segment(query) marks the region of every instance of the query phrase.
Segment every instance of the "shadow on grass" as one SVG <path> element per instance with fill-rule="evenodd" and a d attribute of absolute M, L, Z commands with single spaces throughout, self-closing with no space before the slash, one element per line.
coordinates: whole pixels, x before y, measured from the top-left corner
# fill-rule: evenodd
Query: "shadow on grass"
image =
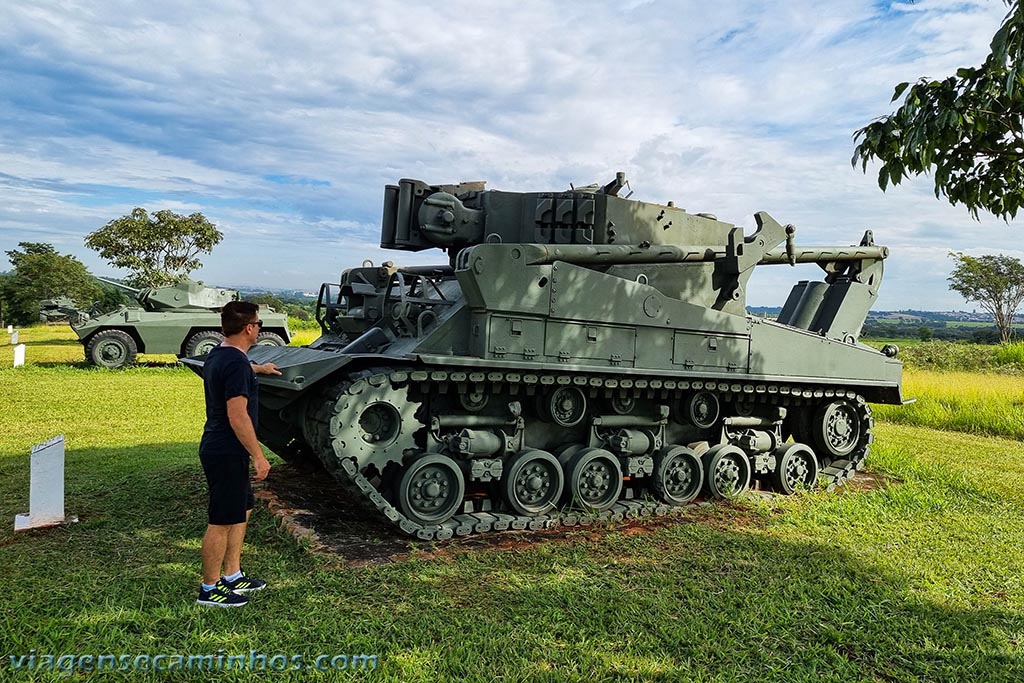
<path fill-rule="evenodd" d="M 199 573 L 199 538 L 205 527 L 205 485 L 192 444 L 151 444 L 133 448 L 84 450 L 69 452 L 67 508 L 81 518 L 79 525 L 16 536 L 0 531 L 0 565 L 4 571 L 6 608 L 0 612 L 0 648 L 5 652 L 195 652 L 338 652 L 380 654 L 381 666 L 373 676 L 390 680 L 883 680 L 1020 680 L 1024 673 L 1020 642 L 1024 626 L 1021 610 L 982 587 L 947 586 L 950 605 L 926 596 L 933 581 L 864 561 L 852 548 L 835 547 L 824 537 L 786 539 L 760 532 L 759 521 L 718 509 L 644 533 L 589 536 L 587 530 L 545 543 L 510 549 L 488 548 L 352 571 L 327 569 L 276 530 L 266 510 L 256 509 L 244 556 L 251 569 L 274 582 L 244 610 L 203 610 L 190 603 Z M 27 474 L 8 458 L 0 461 L 0 512 L 9 519 L 27 489 Z M 201 672 L 186 672 L 181 680 L 206 680 Z"/>

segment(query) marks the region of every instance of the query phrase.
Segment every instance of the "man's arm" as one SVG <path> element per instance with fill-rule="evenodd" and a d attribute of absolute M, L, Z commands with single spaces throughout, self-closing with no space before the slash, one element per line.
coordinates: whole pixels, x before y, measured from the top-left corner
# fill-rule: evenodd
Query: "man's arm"
<path fill-rule="evenodd" d="M 252 461 L 256 471 L 255 479 L 259 481 L 266 477 L 270 469 L 270 465 L 263 453 L 247 410 L 248 400 L 246 396 L 236 396 L 227 400 L 227 412 L 231 428 L 240 442 L 250 455 Z"/>

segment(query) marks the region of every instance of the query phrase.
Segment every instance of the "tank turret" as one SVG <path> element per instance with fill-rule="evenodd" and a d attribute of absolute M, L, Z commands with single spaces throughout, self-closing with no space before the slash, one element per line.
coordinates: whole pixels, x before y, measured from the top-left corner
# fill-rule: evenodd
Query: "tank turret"
<path fill-rule="evenodd" d="M 276 363 L 283 375 L 261 379 L 259 438 L 288 460 L 318 459 L 333 476 L 355 485 L 381 514 L 405 532 L 424 539 L 666 513 L 700 498 L 722 498 L 754 487 L 788 493 L 812 485 L 839 486 L 864 464 L 872 440 L 869 402 L 901 403 L 901 366 L 894 346 L 878 351 L 857 341 L 865 318 L 880 289 L 888 248 L 876 245 L 870 230 L 854 245 L 807 247 L 798 244 L 796 228 L 757 212 L 752 234 L 713 216 L 618 196 L 629 185 L 621 172 L 612 182 L 565 191 L 524 193 L 487 190 L 483 182 L 437 185 L 407 179 L 385 189 L 380 246 L 398 251 L 444 250 L 446 264 L 402 268 L 366 262 L 322 286 L 316 315 L 324 334 L 307 348 L 254 349 L 254 361 Z M 815 262 L 824 271 L 822 280 L 796 283 L 775 322 L 746 314 L 747 283 L 756 267 Z M 202 373 L 201 359 L 186 363 Z"/>

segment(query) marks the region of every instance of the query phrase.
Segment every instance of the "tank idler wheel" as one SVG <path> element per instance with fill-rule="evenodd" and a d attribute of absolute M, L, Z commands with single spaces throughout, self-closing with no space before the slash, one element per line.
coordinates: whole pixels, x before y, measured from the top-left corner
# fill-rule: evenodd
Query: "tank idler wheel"
<path fill-rule="evenodd" d="M 652 488 L 659 499 L 671 505 L 683 505 L 693 500 L 701 491 L 704 475 L 701 460 L 693 450 L 683 446 L 668 446 L 655 453 Z"/>
<path fill-rule="evenodd" d="M 563 427 L 572 427 L 578 425 L 586 415 L 587 407 L 587 401 L 586 397 L 580 388 L 573 386 L 563 386 L 555 389 L 548 395 L 544 401 L 543 407 L 545 415 L 554 423 Z"/>
<path fill-rule="evenodd" d="M 190 336 L 186 343 L 185 350 L 185 356 L 190 357 L 199 356 L 207 354 L 223 342 L 225 338 L 222 333 L 214 330 L 201 330 Z"/>
<path fill-rule="evenodd" d="M 720 416 L 720 404 L 716 395 L 708 391 L 698 391 L 682 399 L 681 414 L 684 422 L 688 422 L 700 429 L 708 429 L 714 426 Z"/>
<path fill-rule="evenodd" d="M 857 448 L 861 439 L 861 421 L 856 406 L 851 402 L 844 400 L 837 400 L 824 404 L 815 414 L 811 427 L 812 442 L 824 460 L 830 461 L 847 456 Z"/>
<path fill-rule="evenodd" d="M 528 449 L 515 454 L 504 467 L 501 482 L 505 502 L 520 515 L 540 515 L 548 513 L 555 508 L 563 492 L 564 481 L 562 468 L 555 456 L 545 451 L 532 449 Z"/>
<path fill-rule="evenodd" d="M 465 491 L 465 483 L 463 474 L 457 463 L 446 455 L 435 453 L 428 453 L 419 456 L 408 464 L 398 486 L 398 505 L 402 512 L 412 521 L 425 525 L 438 524 L 447 520 L 461 508 Z"/>
<path fill-rule="evenodd" d="M 576 453 L 569 463 L 566 477 L 569 500 L 586 511 L 599 512 L 609 509 L 617 502 L 623 487 L 623 477 L 621 467 L 617 458 L 607 450 L 595 448 L 585 448 Z"/>
<path fill-rule="evenodd" d="M 702 459 L 705 473 L 704 489 L 712 498 L 724 498 L 740 494 L 749 487 L 751 478 L 751 468 L 749 459 L 745 452 L 737 446 L 726 444 L 722 444 L 713 447 L 704 454 Z"/>
<path fill-rule="evenodd" d="M 776 459 L 776 466 L 771 476 L 774 487 L 777 491 L 789 495 L 801 488 L 810 488 L 816 483 L 819 471 L 818 459 L 810 447 L 801 443 L 790 443 L 782 446 L 773 453 Z"/>
<path fill-rule="evenodd" d="M 287 345 L 284 339 L 275 332 L 266 331 L 258 333 L 256 344 L 258 346 L 285 346 Z"/>
<path fill-rule="evenodd" d="M 138 350 L 135 340 L 127 333 L 121 330 L 113 329 L 107 329 L 96 333 L 89 341 L 85 351 L 86 359 L 95 365 L 111 369 L 122 368 L 135 362 Z"/>

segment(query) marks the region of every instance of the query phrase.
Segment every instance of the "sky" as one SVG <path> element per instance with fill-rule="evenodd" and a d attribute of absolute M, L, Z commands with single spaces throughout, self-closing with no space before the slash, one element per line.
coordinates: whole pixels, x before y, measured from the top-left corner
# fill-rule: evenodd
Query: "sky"
<path fill-rule="evenodd" d="M 982 61 L 1007 8 L 1001 0 L 723 2 L 619 0 L 615 2 L 288 2 L 140 3 L 98 0 L 0 4 L 0 271 L 9 267 L 1 254 L 23 241 L 49 242 L 102 276 L 125 277 L 84 246 L 84 236 L 137 207 L 204 213 L 226 236 L 192 276 L 217 285 L 313 290 L 367 259 L 407 265 L 447 262 L 442 252 L 389 252 L 378 248 L 383 186 L 408 177 L 436 184 L 485 179 L 490 190 L 557 191 L 611 179 L 624 170 L 637 198 L 709 213 L 752 231 L 757 210 L 797 226 L 798 245 L 855 245 L 868 228 L 891 252 L 876 309 L 969 310 L 976 307 L 947 289 L 951 251 L 1023 257 L 1011 223 L 987 217 L 975 222 L 965 209 L 934 198 L 931 179 L 923 176 L 882 193 L 869 166 L 867 175 L 851 166 L 854 131 L 889 111 L 894 85 L 924 76 L 940 78 Z M 759 267 L 747 289 L 748 306 L 781 306 L 797 279 L 821 279 L 818 267 Z"/>

